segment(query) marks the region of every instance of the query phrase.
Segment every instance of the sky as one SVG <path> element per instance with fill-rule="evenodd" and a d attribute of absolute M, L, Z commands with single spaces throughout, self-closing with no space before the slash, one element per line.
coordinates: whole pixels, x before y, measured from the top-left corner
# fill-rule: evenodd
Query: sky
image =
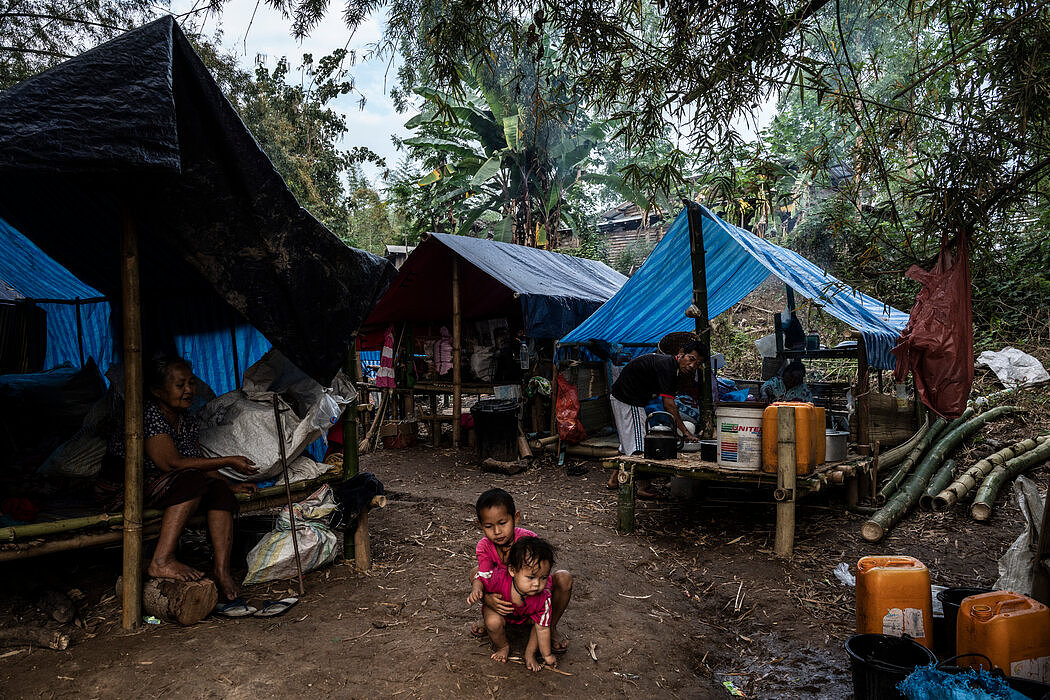
<path fill-rule="evenodd" d="M 203 21 L 203 34 L 213 36 L 216 29 L 222 29 L 222 44 L 237 55 L 244 69 L 254 71 L 257 56 L 262 56 L 266 66 L 272 69 L 281 57 L 287 56 L 294 75 L 304 53 L 311 53 L 316 60 L 344 46 L 362 56 L 381 36 L 381 25 L 371 18 L 351 37 L 340 15 L 340 3 L 333 3 L 326 17 L 302 44 L 290 37 L 291 21 L 283 18 L 263 0 L 230 0 L 224 4 L 221 15 L 209 14 Z M 397 114 L 388 92 L 396 83 L 396 67 L 389 68 L 385 62 L 358 60 L 357 64 L 348 68 L 356 87 L 365 98 L 365 105 L 361 109 L 359 102 L 361 95 L 353 93 L 341 97 L 330 105 L 345 116 L 348 130 L 341 147 L 347 149 L 357 146 L 366 146 L 387 160 L 387 167 L 395 168 L 400 157 L 391 140 L 392 134 L 404 138 L 410 135 L 403 125 L 413 113 Z M 172 13 L 177 16 L 193 7 L 194 3 L 187 0 L 177 0 L 171 4 Z M 365 173 L 378 185 L 380 170 L 370 164 L 364 164 Z"/>

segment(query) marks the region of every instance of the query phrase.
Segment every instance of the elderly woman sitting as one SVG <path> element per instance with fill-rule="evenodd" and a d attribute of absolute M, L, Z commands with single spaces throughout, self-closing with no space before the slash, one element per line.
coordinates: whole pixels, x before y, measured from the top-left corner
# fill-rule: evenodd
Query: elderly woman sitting
<path fill-rule="evenodd" d="M 146 507 L 164 510 L 158 542 L 147 572 L 152 577 L 189 581 L 204 578 L 203 573 L 177 560 L 174 555 L 179 538 L 190 516 L 199 509 L 205 512 L 214 553 L 213 575 L 223 599 L 233 600 L 240 591 L 231 574 L 230 561 L 232 542 L 233 517 L 238 508 L 234 493 L 255 491 L 254 484 L 231 484 L 216 472 L 223 468 L 231 468 L 242 474 L 251 475 L 258 471 L 245 456 L 205 458 L 198 443 L 199 424 L 195 418 L 187 413 L 195 398 L 195 379 L 190 364 L 182 358 L 170 356 L 156 356 L 144 369 L 147 399 L 144 410 L 144 494 Z M 102 473 L 102 493 L 123 482 L 126 449 L 122 426 L 110 439 Z M 117 505 L 111 499 L 109 507 Z"/>

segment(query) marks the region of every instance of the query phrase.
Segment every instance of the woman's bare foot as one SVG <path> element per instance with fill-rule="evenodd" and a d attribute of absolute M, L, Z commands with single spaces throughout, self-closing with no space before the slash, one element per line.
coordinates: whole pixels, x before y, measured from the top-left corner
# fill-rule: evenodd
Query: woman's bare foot
<path fill-rule="evenodd" d="M 234 600 L 240 596 L 240 588 L 230 575 L 221 576 L 214 572 L 212 576 L 218 586 L 221 599 L 230 601 Z"/>
<path fill-rule="evenodd" d="M 204 576 L 203 572 L 197 570 L 174 559 L 164 560 L 153 559 L 147 570 L 149 577 L 171 579 L 182 581 L 193 581 L 200 580 Z"/>
<path fill-rule="evenodd" d="M 505 663 L 507 660 L 509 653 L 509 645 L 507 645 L 496 649 L 491 656 L 492 659 Z"/>

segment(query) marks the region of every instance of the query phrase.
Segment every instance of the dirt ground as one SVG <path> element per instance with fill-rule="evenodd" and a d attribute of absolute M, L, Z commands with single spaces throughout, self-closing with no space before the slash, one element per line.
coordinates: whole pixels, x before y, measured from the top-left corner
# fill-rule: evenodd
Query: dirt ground
<path fill-rule="evenodd" d="M 616 534 L 616 494 L 605 487 L 606 474 L 593 462 L 585 475 L 572 477 L 548 460 L 515 477 L 480 473 L 469 453 L 419 447 L 370 455 L 361 464 L 384 482 L 390 503 L 370 516 L 374 569 L 365 575 L 342 563 L 307 575 L 302 603 L 275 620 L 210 618 L 188 629 L 167 623 L 127 633 L 119 628 L 119 607 L 111 591 L 121 563 L 117 549 L 4 564 L 0 569 L 0 623 L 46 624 L 33 602 L 47 588 L 73 592 L 79 600 L 79 626 L 65 625 L 74 643 L 64 652 L 16 647 L 0 651 L 0 697 L 271 697 L 308 694 L 320 697 L 547 696 L 730 697 L 721 683 L 730 681 L 750 698 L 848 698 L 852 687 L 843 644 L 853 630 L 854 595 L 831 574 L 835 566 L 866 554 L 895 553 L 914 555 L 929 565 L 935 582 L 945 585 L 990 585 L 997 577 L 996 560 L 1021 530 L 1016 507 L 1002 497 L 990 523 L 976 525 L 960 507 L 946 514 L 912 515 L 878 546 L 865 543 L 858 535 L 862 517 L 844 512 L 841 492 L 831 491 L 800 503 L 794 559 L 785 562 L 772 556 L 775 513 L 766 493 L 710 488 L 698 499 L 639 502 L 636 535 Z M 491 661 L 486 641 L 471 638 L 467 627 L 479 614 L 464 603 L 478 536 L 472 505 L 480 492 L 496 485 L 514 494 L 526 525 L 557 546 L 558 564 L 575 574 L 574 597 L 559 629 L 571 639 L 558 673 Z M 285 582 L 246 591 L 254 603 L 292 593 L 294 585 Z M 1034 474 L 1045 485 L 1046 469 Z"/>

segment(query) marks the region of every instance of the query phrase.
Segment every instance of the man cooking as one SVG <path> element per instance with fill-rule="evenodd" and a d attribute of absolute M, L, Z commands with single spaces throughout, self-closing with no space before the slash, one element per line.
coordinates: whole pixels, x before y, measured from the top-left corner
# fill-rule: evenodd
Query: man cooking
<path fill-rule="evenodd" d="M 612 385 L 610 400 L 620 443 L 620 452 L 629 455 L 643 451 L 646 415 L 644 408 L 654 397 L 659 396 L 662 400 L 664 410 L 671 415 L 680 433 L 690 442 L 696 442 L 699 438 L 686 428 L 675 403 L 674 395 L 678 374 L 692 376 L 701 361 L 701 345 L 697 340 L 691 340 L 685 344 L 675 356 L 656 354 L 646 354 L 631 360 L 622 370 Z"/>

